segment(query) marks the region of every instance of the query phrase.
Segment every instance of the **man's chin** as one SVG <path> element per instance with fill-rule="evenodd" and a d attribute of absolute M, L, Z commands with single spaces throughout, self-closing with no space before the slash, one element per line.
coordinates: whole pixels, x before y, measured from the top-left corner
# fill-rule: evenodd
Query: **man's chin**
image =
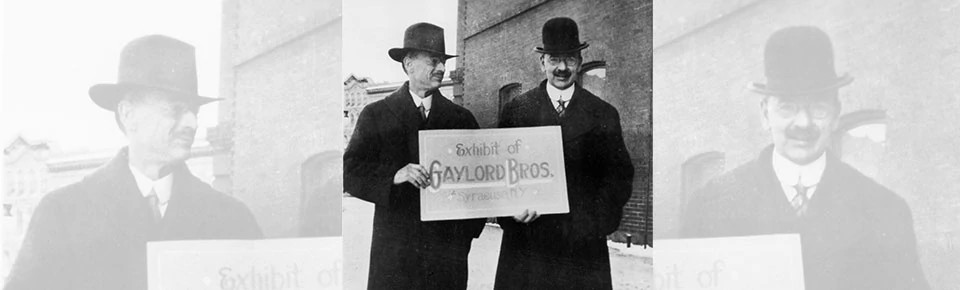
<path fill-rule="evenodd" d="M 555 88 L 562 89 L 560 90 L 566 89 L 573 85 L 573 82 L 571 81 L 563 81 L 555 80 L 550 82 Z"/>
<path fill-rule="evenodd" d="M 173 150 L 169 156 L 171 161 L 174 162 L 179 162 L 184 161 L 190 157 L 191 149 L 189 148 L 177 148 Z"/>
<path fill-rule="evenodd" d="M 817 159 L 823 153 L 811 148 L 789 148 L 785 157 L 791 161 L 796 164 L 804 165 L 809 163 Z"/>

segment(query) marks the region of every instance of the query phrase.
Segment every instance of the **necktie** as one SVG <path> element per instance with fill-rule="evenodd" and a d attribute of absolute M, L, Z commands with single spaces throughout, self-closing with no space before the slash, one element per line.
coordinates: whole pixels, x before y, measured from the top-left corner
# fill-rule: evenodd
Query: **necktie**
<path fill-rule="evenodd" d="M 421 103 L 419 107 L 418 108 L 421 117 L 424 122 L 427 118 L 426 110 L 422 103 Z"/>
<path fill-rule="evenodd" d="M 556 108 L 558 114 L 562 115 L 565 109 L 565 103 L 569 101 L 566 101 L 562 100 L 562 98 L 558 100 L 559 105 Z"/>
<path fill-rule="evenodd" d="M 155 190 L 151 189 L 151 191 L 146 197 L 147 200 L 150 206 L 151 211 L 155 222 L 159 222 L 162 218 L 160 210 L 160 203 L 157 194 Z"/>
<path fill-rule="evenodd" d="M 799 181 L 794 187 L 797 193 L 793 199 L 791 200 L 791 204 L 795 210 L 797 215 L 801 216 L 806 212 L 808 202 L 807 191 L 811 186 L 803 186 Z"/>

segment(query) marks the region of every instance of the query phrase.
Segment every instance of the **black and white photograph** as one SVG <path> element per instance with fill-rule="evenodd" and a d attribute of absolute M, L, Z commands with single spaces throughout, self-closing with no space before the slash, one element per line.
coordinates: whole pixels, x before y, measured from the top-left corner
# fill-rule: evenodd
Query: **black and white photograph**
<path fill-rule="evenodd" d="M 416 289 L 471 290 L 546 289 L 735 290 L 960 289 L 960 33 L 960 0 L 726 0 L 289 0 L 133 0 L 45 1 L 7 0 L 0 2 L 0 137 L 4 150 L 0 179 L 0 290 L 337 289 Z"/>
<path fill-rule="evenodd" d="M 956 289 L 960 283 L 960 185 L 956 182 L 960 169 L 960 129 L 958 125 L 960 50 L 956 28 L 960 23 L 960 4 L 956 1 L 746 1 L 654 1 L 654 111 L 653 180 L 655 216 L 655 289 Z"/>
<path fill-rule="evenodd" d="M 341 228 L 342 166 L 340 67 L 341 41 L 341 2 L 334 1 L 121 1 L 3 1 L 2 139 L 4 148 L 2 199 L 2 250 L 0 276 L 6 289 L 343 289 Z"/>
<path fill-rule="evenodd" d="M 344 2 L 344 108 L 346 149 L 344 155 L 344 277 L 347 289 L 649 289 L 652 278 L 652 236 L 650 170 L 652 69 L 650 48 L 652 7 L 650 1 L 365 1 Z"/>

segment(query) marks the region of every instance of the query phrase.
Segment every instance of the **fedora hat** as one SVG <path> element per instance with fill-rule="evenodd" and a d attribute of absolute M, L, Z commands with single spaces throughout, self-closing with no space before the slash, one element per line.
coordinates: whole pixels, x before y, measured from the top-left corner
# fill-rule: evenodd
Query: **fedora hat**
<path fill-rule="evenodd" d="M 124 47 L 120 56 L 118 72 L 118 79 L 117 83 L 99 84 L 93 85 L 89 90 L 90 97 L 98 106 L 111 111 L 115 111 L 118 104 L 128 91 L 136 89 L 157 89 L 169 92 L 175 97 L 199 105 L 204 104 L 221 99 L 199 96 L 194 47 L 187 43 L 164 35 L 148 35 L 133 40 Z"/>
<path fill-rule="evenodd" d="M 786 27 L 775 32 L 767 41 L 764 52 L 764 63 L 766 83 L 753 82 L 747 85 L 749 89 L 760 94 L 787 97 L 804 96 L 840 88 L 851 83 L 854 78 L 847 74 L 838 75 L 835 70 L 832 44 L 828 35 L 819 28 L 809 26 Z"/>
<path fill-rule="evenodd" d="M 404 34 L 404 43 L 402 48 L 393 48 L 388 51 L 389 56 L 395 61 L 402 62 L 405 55 L 411 51 L 424 51 L 442 56 L 445 60 L 451 58 L 456 57 L 456 55 L 449 55 L 445 54 L 445 45 L 444 41 L 443 28 L 429 23 L 416 23 L 407 28 Z"/>
<path fill-rule="evenodd" d="M 565 17 L 551 18 L 545 23 L 542 29 L 542 38 L 543 46 L 534 48 L 536 52 L 550 54 L 559 54 L 577 52 L 590 46 L 585 42 L 580 42 L 578 26 L 574 20 Z"/>

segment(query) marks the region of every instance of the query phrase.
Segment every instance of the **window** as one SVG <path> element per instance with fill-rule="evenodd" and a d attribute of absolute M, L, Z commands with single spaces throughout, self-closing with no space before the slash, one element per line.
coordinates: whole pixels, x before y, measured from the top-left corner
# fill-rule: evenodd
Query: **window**
<path fill-rule="evenodd" d="M 604 87 L 607 79 L 606 76 L 606 63 L 603 61 L 592 61 L 582 65 L 579 81 L 583 88 L 604 100 Z"/>
<path fill-rule="evenodd" d="M 341 199 L 343 194 L 342 171 L 342 151 L 326 151 L 314 155 L 303 162 L 301 169 L 301 183 L 302 187 L 300 213 L 300 236 L 304 237 L 341 236 Z"/>
<path fill-rule="evenodd" d="M 690 198 L 695 192 L 705 186 L 707 182 L 723 173 L 725 169 L 725 155 L 717 151 L 709 151 L 692 157 L 682 164 L 681 172 L 682 176 L 682 194 L 680 199 L 681 213 L 685 210 L 686 204 Z"/>
<path fill-rule="evenodd" d="M 886 137 L 887 125 L 885 112 L 881 110 L 864 110 L 841 115 L 837 129 L 833 137 L 832 151 L 840 156 L 841 160 L 855 168 L 866 176 L 876 179 L 886 147 Z"/>
<path fill-rule="evenodd" d="M 498 117 L 502 112 L 504 107 L 508 102 L 521 93 L 521 85 L 518 83 L 510 83 L 500 88 L 498 94 Z"/>

